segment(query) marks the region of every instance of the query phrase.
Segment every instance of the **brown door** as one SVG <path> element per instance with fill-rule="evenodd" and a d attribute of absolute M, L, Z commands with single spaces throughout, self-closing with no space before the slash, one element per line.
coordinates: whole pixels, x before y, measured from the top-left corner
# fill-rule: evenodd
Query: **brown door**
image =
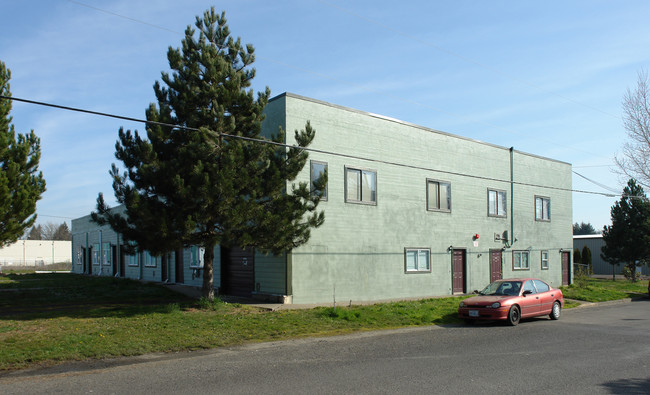
<path fill-rule="evenodd" d="M 562 261 L 561 266 L 562 264 L 562 285 L 569 285 L 570 281 L 570 252 L 562 252 L 561 261 Z"/>
<path fill-rule="evenodd" d="M 168 274 L 167 272 L 169 255 L 168 253 L 164 253 L 161 257 L 161 282 L 166 282 L 168 279 Z"/>
<path fill-rule="evenodd" d="M 452 293 L 465 293 L 465 250 L 454 249 L 452 252 Z"/>
<path fill-rule="evenodd" d="M 221 283 L 222 293 L 227 295 L 247 297 L 251 297 L 254 287 L 255 275 L 254 248 L 242 249 L 237 247 L 229 248 L 222 248 L 222 264 Z"/>
<path fill-rule="evenodd" d="M 182 250 L 179 250 L 175 251 L 175 282 L 178 283 L 184 283 L 184 274 L 183 255 Z"/>
<path fill-rule="evenodd" d="M 87 257 L 87 249 L 83 247 L 81 247 L 82 261 L 83 273 L 87 273 L 87 266 L 88 262 Z"/>
<path fill-rule="evenodd" d="M 489 251 L 490 257 L 490 283 L 497 280 L 502 279 L 502 251 L 499 249 L 493 249 Z"/>
<path fill-rule="evenodd" d="M 87 255 L 88 259 L 87 260 L 88 263 L 86 267 L 87 271 L 86 273 L 88 274 L 92 274 L 92 267 L 93 263 L 92 258 L 92 246 L 89 246 L 87 250 Z"/>
<path fill-rule="evenodd" d="M 125 264 L 126 258 L 124 250 L 124 245 L 121 245 L 120 249 L 119 258 L 119 262 L 120 274 L 119 272 L 120 277 L 125 277 Z"/>
<path fill-rule="evenodd" d="M 112 274 L 114 278 L 117 275 L 118 271 L 118 260 L 116 254 L 117 252 L 116 245 L 112 245 L 110 246 L 111 250 L 112 268 Z"/>

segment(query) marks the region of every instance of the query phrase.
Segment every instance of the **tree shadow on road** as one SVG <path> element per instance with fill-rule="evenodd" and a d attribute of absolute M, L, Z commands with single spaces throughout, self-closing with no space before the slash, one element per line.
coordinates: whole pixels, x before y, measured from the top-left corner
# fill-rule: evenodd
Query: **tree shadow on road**
<path fill-rule="evenodd" d="M 650 387 L 650 378 L 643 379 L 624 379 L 616 380 L 608 382 L 600 384 L 607 389 L 609 393 L 616 394 L 648 394 Z"/>

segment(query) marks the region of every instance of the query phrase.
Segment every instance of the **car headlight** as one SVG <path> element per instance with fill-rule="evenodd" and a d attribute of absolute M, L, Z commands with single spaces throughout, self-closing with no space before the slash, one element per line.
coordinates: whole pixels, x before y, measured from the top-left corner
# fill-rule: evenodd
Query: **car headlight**
<path fill-rule="evenodd" d="M 459 305 L 459 308 L 464 308 L 465 306 L 465 304 L 462 300 Z"/>
<path fill-rule="evenodd" d="M 498 302 L 496 302 L 492 304 L 491 307 L 495 309 L 501 307 L 501 304 Z"/>

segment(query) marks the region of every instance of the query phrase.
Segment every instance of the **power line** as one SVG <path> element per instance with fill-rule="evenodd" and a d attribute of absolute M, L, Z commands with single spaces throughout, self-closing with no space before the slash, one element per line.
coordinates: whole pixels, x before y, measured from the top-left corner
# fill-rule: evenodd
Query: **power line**
<path fill-rule="evenodd" d="M 399 167 L 435 172 L 443 174 L 495 182 L 511 183 L 516 185 L 570 192 L 598 195 L 613 197 L 613 195 L 599 192 L 588 191 L 534 184 L 475 175 L 438 169 L 395 162 L 324 150 L 297 146 L 268 140 L 228 134 L 215 131 L 220 136 L 228 138 L 272 145 L 287 148 L 296 149 L 333 156 L 365 161 Z M 198 131 L 200 129 L 186 126 L 151 121 L 107 113 L 37 101 L 7 96 L 0 95 L 0 99 L 12 100 L 37 105 L 94 115 L 119 119 L 146 124 L 153 124 L 168 127 L 194 131 Z"/>
<path fill-rule="evenodd" d="M 274 59 L 256 54 L 256 58 L 274 63 L 302 72 L 314 75 L 320 78 L 327 79 L 341 83 L 358 87 L 366 92 L 379 94 L 407 104 L 415 105 L 457 118 L 471 124 L 482 125 L 486 126 L 512 134 L 526 135 L 522 132 L 501 127 L 501 126 L 484 121 L 475 121 L 463 115 L 452 112 L 413 100 L 407 99 L 366 87 L 354 82 L 349 81 L 326 74 L 317 72 L 290 64 Z M 389 26 L 383 24 L 322 0 L 317 0 L 324 4 L 340 9 L 355 16 L 380 26 L 401 35 L 437 49 L 470 63 L 472 63 L 519 82 L 533 87 L 542 91 L 542 88 L 511 77 L 500 71 L 433 44 L 402 32 Z M 78 1 L 72 0 L 67 0 L 71 3 L 86 7 L 101 12 L 150 27 L 180 35 L 185 34 L 167 28 L 96 7 L 88 5 Z M 596 157 L 600 157 L 600 155 L 574 147 L 561 144 L 555 141 L 542 139 L 535 136 L 534 139 L 553 145 L 566 148 Z M 569 98 L 564 99 L 581 104 Z M 592 108 L 599 112 L 596 108 Z"/>
<path fill-rule="evenodd" d="M 602 188 L 610 191 L 614 193 L 618 193 L 618 190 L 615 189 L 607 186 L 601 183 L 595 181 L 573 170 L 572 171 L 573 173 L 582 178 Z M 615 197 L 615 195 L 610 195 L 610 197 Z"/>

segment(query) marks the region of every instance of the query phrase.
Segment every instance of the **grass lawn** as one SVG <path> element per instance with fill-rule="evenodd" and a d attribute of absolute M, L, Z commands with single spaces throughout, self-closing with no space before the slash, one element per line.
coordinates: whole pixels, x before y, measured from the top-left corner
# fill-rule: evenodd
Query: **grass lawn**
<path fill-rule="evenodd" d="M 452 297 L 348 307 L 325 307 L 301 310 L 268 311 L 245 305 L 227 303 L 217 300 L 211 303 L 189 299 L 156 284 L 145 284 L 131 280 L 57 273 L 53 274 L 11 274 L 0 277 L 0 370 L 20 369 L 36 364 L 53 364 L 61 361 L 136 355 L 153 352 L 167 352 L 202 349 L 300 337 L 330 335 L 361 331 L 425 325 L 459 323 L 456 313 L 458 304 L 464 297 Z M 591 293 L 598 293 L 600 281 L 589 285 Z M 627 282 L 618 281 L 612 286 L 616 289 Z M 622 292 L 622 297 L 629 297 L 625 290 L 613 292 Z M 574 292 L 574 287 L 566 287 L 568 293 Z M 566 297 L 581 297 L 577 292 Z"/>
<path fill-rule="evenodd" d="M 647 280 L 632 282 L 627 280 L 620 276 L 618 280 L 589 278 L 576 276 L 574 283 L 568 286 L 560 287 L 565 298 L 585 301 L 590 302 L 599 302 L 622 299 L 647 295 L 648 291 L 648 284 Z"/>

